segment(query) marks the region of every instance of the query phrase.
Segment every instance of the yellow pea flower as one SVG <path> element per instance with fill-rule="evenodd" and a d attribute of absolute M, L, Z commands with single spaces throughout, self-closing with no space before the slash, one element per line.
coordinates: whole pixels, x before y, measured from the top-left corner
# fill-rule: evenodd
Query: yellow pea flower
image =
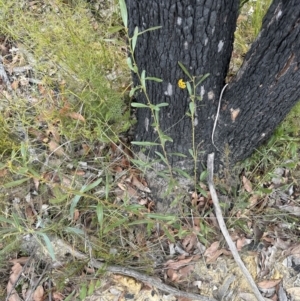
<path fill-rule="evenodd" d="M 186 83 L 182 80 L 184 79 L 179 79 L 178 84 L 179 88 L 184 89 L 186 88 Z"/>

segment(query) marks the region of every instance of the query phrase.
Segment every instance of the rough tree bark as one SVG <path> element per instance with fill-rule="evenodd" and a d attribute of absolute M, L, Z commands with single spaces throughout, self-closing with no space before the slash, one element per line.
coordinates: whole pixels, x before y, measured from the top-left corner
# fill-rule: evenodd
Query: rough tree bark
<path fill-rule="evenodd" d="M 191 171 L 193 163 L 188 150 L 192 148 L 192 126 L 190 117 L 186 115 L 189 104 L 189 98 L 187 90 L 180 89 L 177 84 L 178 80 L 187 78 L 179 66 L 178 61 L 182 62 L 193 76 L 209 73 L 209 77 L 198 87 L 197 92 L 202 98 L 197 107 L 197 121 L 194 125 L 196 132 L 196 143 L 201 154 L 198 165 L 201 169 L 201 163 L 206 161 L 206 156 L 209 152 L 216 151 L 216 165 L 222 165 L 225 149 L 232 164 L 247 157 L 264 141 L 269 138 L 275 128 L 283 119 L 300 97 L 300 6 L 297 0 L 274 0 L 264 19 L 261 32 L 246 56 L 243 65 L 235 78 L 229 83 L 222 100 L 220 113 L 215 133 L 214 142 L 218 150 L 212 145 L 212 132 L 217 110 L 220 92 L 224 86 L 232 51 L 234 35 L 240 0 L 126 0 L 129 17 L 129 32 L 131 36 L 136 26 L 141 31 L 154 26 L 162 26 L 162 28 L 139 36 L 135 52 L 135 58 L 140 72 L 145 69 L 148 76 L 159 77 L 164 81 L 160 83 L 147 81 L 147 90 L 153 104 L 168 102 L 170 106 L 160 109 L 160 124 L 163 131 L 173 139 L 173 143 L 166 142 L 167 153 L 177 152 L 185 154 L 188 158 L 169 156 L 172 166 Z M 149 109 L 138 109 L 137 116 L 136 141 L 156 141 L 157 135 L 151 125 L 153 120 Z M 147 103 L 142 93 L 136 95 L 138 102 Z M 147 154 L 153 157 L 156 149 L 152 147 Z M 137 82 L 136 76 L 133 81 Z"/>

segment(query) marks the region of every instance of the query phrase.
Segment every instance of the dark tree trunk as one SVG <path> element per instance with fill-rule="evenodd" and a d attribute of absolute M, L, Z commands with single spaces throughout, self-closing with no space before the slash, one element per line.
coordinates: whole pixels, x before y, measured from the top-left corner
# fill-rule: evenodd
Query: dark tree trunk
<path fill-rule="evenodd" d="M 148 28 L 161 25 L 161 29 L 151 31 L 139 36 L 135 52 L 135 58 L 140 72 L 146 69 L 146 75 L 163 79 L 161 83 L 147 81 L 147 90 L 154 105 L 165 101 L 170 105 L 160 110 L 160 125 L 162 130 L 174 140 L 165 144 L 168 153 L 178 152 L 187 155 L 185 159 L 175 156 L 169 158 L 173 167 L 179 167 L 191 171 L 193 167 L 193 161 L 189 153 L 192 146 L 192 121 L 186 114 L 189 107 L 188 91 L 177 86 L 178 79 L 188 79 L 178 64 L 178 60 L 185 65 L 191 74 L 197 76 L 208 73 L 211 75 L 197 88 L 197 94 L 202 96 L 202 101 L 197 102 L 197 119 L 195 140 L 199 152 L 203 152 L 199 159 L 199 168 L 209 152 L 215 151 L 218 164 L 222 163 L 226 148 L 232 163 L 247 157 L 265 140 L 269 137 L 275 128 L 283 119 L 300 97 L 300 3 L 296 0 L 274 0 L 263 22 L 262 31 L 246 56 L 244 63 L 238 74 L 229 84 L 223 96 L 220 113 L 215 131 L 214 140 L 215 148 L 212 142 L 212 133 L 221 91 L 224 86 L 232 51 L 234 35 L 240 0 L 126 0 L 129 14 L 129 32 L 132 37 L 135 26 L 141 31 Z M 157 135 L 151 126 L 153 119 L 149 109 L 138 109 L 137 115 L 138 121 L 136 132 L 136 141 L 156 141 Z M 141 93 L 136 96 L 138 102 L 146 103 L 145 96 Z M 155 149 L 151 147 L 148 151 L 153 158 Z"/>
<path fill-rule="evenodd" d="M 188 79 L 178 64 L 179 61 L 186 66 L 190 74 L 197 76 L 210 73 L 210 75 L 197 90 L 198 95 L 202 96 L 203 100 L 198 102 L 197 115 L 198 123 L 196 127 L 196 142 L 201 145 L 199 150 L 211 150 L 211 132 L 217 108 L 219 95 L 224 84 L 231 55 L 236 21 L 238 14 L 239 0 L 213 0 L 209 1 L 189 0 L 176 1 L 172 0 L 144 0 L 140 1 L 132 0 L 126 0 L 129 13 L 129 32 L 132 37 L 134 28 L 138 25 L 139 31 L 156 26 L 162 26 L 161 29 L 145 33 L 138 38 L 135 55 L 139 71 L 146 70 L 146 75 L 161 78 L 164 83 L 147 82 L 147 90 L 153 104 L 166 102 L 170 105 L 161 109 L 160 114 L 160 124 L 163 132 L 172 138 L 173 142 L 166 142 L 166 148 L 169 153 L 176 152 L 185 154 L 190 158 L 183 161 L 175 156 L 169 158 L 173 166 L 177 165 L 189 170 L 193 167 L 193 161 L 188 151 L 192 147 L 192 129 L 191 118 L 186 115 L 189 107 L 189 100 L 188 91 L 180 89 L 177 84 L 179 79 Z M 137 114 L 138 122 L 136 133 L 136 141 L 155 141 L 157 136 L 151 125 L 153 121 L 150 110 L 146 109 L 139 109 Z M 138 102 L 147 103 L 144 95 L 140 93 L 137 97 Z"/>
<path fill-rule="evenodd" d="M 224 95 L 223 104 L 216 134 L 216 144 L 222 148 L 228 143 L 230 150 L 230 156 L 234 163 L 245 158 L 264 141 L 269 138 L 274 130 L 300 98 L 300 2 L 295 0 L 274 0 L 264 19 L 261 32 L 246 56 L 243 65 L 234 79 L 230 84 Z M 234 111 L 240 114 L 233 120 L 232 115 Z"/>

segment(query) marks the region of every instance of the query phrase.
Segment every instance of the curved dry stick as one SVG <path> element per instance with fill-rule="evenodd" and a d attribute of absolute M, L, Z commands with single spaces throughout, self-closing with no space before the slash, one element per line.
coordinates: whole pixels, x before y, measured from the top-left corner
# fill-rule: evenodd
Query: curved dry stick
<path fill-rule="evenodd" d="M 216 299 L 196 294 L 185 292 L 170 286 L 164 283 L 158 278 L 151 276 L 146 275 L 132 269 L 120 266 L 110 265 L 106 265 L 106 264 L 94 259 L 90 261 L 92 267 L 100 269 L 103 268 L 107 271 L 114 273 L 120 274 L 126 276 L 132 277 L 142 282 L 147 283 L 166 293 L 172 294 L 176 296 L 189 298 L 193 300 L 208 301 L 217 301 Z"/>
<path fill-rule="evenodd" d="M 236 247 L 231 238 L 229 234 L 225 223 L 223 217 L 220 205 L 218 199 L 216 191 L 214 187 L 213 179 L 214 167 L 214 152 L 208 155 L 207 163 L 208 175 L 208 184 L 211 195 L 215 210 L 216 217 L 223 235 L 236 262 L 240 268 L 242 272 L 248 281 L 256 298 L 260 301 L 265 301 L 258 289 L 251 275 L 245 266 L 239 255 Z"/>
<path fill-rule="evenodd" d="M 207 301 L 217 301 L 216 299 L 205 296 L 198 294 L 191 293 L 185 292 L 164 283 L 158 278 L 144 274 L 132 269 L 126 267 L 114 265 L 109 265 L 102 261 L 95 259 L 91 259 L 85 254 L 81 252 L 76 250 L 71 246 L 70 246 L 60 239 L 56 239 L 55 244 L 59 249 L 64 250 L 64 253 L 69 253 L 76 258 L 80 260 L 86 260 L 90 262 L 91 267 L 114 273 L 120 274 L 126 276 L 132 277 L 139 281 L 143 282 L 155 287 L 163 292 L 175 295 L 175 296 L 184 297 L 194 300 Z"/>

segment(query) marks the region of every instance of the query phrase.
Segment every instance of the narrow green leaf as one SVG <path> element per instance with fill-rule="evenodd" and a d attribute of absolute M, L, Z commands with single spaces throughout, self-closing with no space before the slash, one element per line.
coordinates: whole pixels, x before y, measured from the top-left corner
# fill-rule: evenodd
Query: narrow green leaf
<path fill-rule="evenodd" d="M 125 0 L 119 0 L 119 2 L 121 13 L 122 20 L 125 27 L 128 28 L 128 16 L 127 9 L 126 5 Z"/>
<path fill-rule="evenodd" d="M 172 169 L 177 172 L 179 175 L 183 176 L 188 179 L 191 179 L 191 176 L 186 172 L 181 169 L 175 168 Z"/>
<path fill-rule="evenodd" d="M 32 168 L 28 168 L 28 170 L 31 174 L 31 175 L 37 179 L 41 179 L 39 178 L 41 177 L 39 173 L 38 173 L 34 170 Z"/>
<path fill-rule="evenodd" d="M 138 28 L 136 25 L 134 32 L 134 34 L 131 41 L 132 52 L 134 52 L 136 46 L 138 34 Z"/>
<path fill-rule="evenodd" d="M 165 157 L 159 152 L 155 151 L 155 152 L 161 159 L 166 165 L 167 163 L 167 161 Z"/>
<path fill-rule="evenodd" d="M 169 103 L 161 103 L 155 106 L 159 107 L 164 107 L 169 106 Z"/>
<path fill-rule="evenodd" d="M 143 169 L 147 168 L 151 168 L 152 164 L 157 163 L 161 160 L 154 160 L 150 162 L 144 162 L 140 160 L 131 159 L 130 161 L 135 165 L 140 168 Z"/>
<path fill-rule="evenodd" d="M 94 294 L 96 286 L 96 284 L 95 280 L 92 280 L 89 282 L 87 295 L 90 296 L 93 294 Z"/>
<path fill-rule="evenodd" d="M 73 292 L 64 299 L 64 301 L 69 301 L 73 300 L 74 296 L 76 293 L 75 289 Z"/>
<path fill-rule="evenodd" d="M 141 89 L 141 86 L 137 86 L 133 88 L 130 90 L 129 96 L 132 97 L 135 93 L 136 91 Z"/>
<path fill-rule="evenodd" d="M 74 212 L 77 205 L 77 204 L 82 196 L 81 194 L 78 194 L 74 196 L 71 202 L 70 211 L 70 216 L 72 220 L 73 218 Z M 80 193 L 84 192 L 87 186 L 88 185 L 83 185 L 81 189 L 80 188 Z"/>
<path fill-rule="evenodd" d="M 132 141 L 131 144 L 142 146 L 156 146 L 161 144 L 153 142 L 146 141 L 142 142 L 136 141 Z"/>
<path fill-rule="evenodd" d="M 102 232 L 103 228 L 104 214 L 103 206 L 100 202 L 97 206 L 96 211 L 98 222 L 100 226 Z"/>
<path fill-rule="evenodd" d="M 8 223 L 12 225 L 14 225 L 14 222 L 12 220 L 8 219 L 5 218 L 0 216 L 0 221 L 3 222 Z"/>
<path fill-rule="evenodd" d="M 146 72 L 144 69 L 141 74 L 141 83 L 142 87 L 146 90 L 146 86 L 145 79 Z"/>
<path fill-rule="evenodd" d="M 168 171 L 159 171 L 161 172 L 157 172 L 157 176 L 158 175 L 163 178 L 167 180 L 168 182 L 170 179 L 170 175 Z"/>
<path fill-rule="evenodd" d="M 164 233 L 168 238 L 170 241 L 171 242 L 175 242 L 174 235 L 173 233 L 171 234 L 168 229 L 167 227 L 163 226 L 162 226 Z"/>
<path fill-rule="evenodd" d="M 140 31 L 138 35 L 141 35 L 149 31 L 152 31 L 162 28 L 162 26 L 154 26 L 156 27 L 152 27 L 141 32 Z"/>
<path fill-rule="evenodd" d="M 173 153 L 168 153 L 171 155 L 177 156 L 185 158 L 188 157 L 186 155 L 179 153 L 175 153 L 177 152 Z"/>
<path fill-rule="evenodd" d="M 9 188 L 21 185 L 23 183 L 29 180 L 29 178 L 25 178 L 21 179 L 7 183 L 3 185 L 3 188 Z"/>
<path fill-rule="evenodd" d="M 97 186 L 102 182 L 102 178 L 99 178 L 99 179 L 92 183 L 86 186 L 85 187 L 83 190 L 79 190 L 82 192 L 86 192 L 91 190 Z"/>
<path fill-rule="evenodd" d="M 171 137 L 164 134 L 161 134 L 160 138 L 166 141 L 168 141 L 173 142 L 173 139 Z"/>
<path fill-rule="evenodd" d="M 190 79 L 191 81 L 192 79 L 192 77 L 184 65 L 179 61 L 178 62 L 178 63 L 180 67 L 183 71 Z"/>
<path fill-rule="evenodd" d="M 49 202 L 52 204 L 57 204 L 61 203 L 67 199 L 68 197 L 68 195 L 67 194 L 63 194 L 65 195 L 57 196 L 54 198 L 49 199 Z"/>
<path fill-rule="evenodd" d="M 135 74 L 136 72 L 136 68 L 134 67 L 137 67 L 132 65 L 132 61 L 130 57 L 127 57 L 127 61 L 126 59 L 127 63 L 127 64 L 131 71 L 132 70 Z"/>
<path fill-rule="evenodd" d="M 44 233 L 40 232 L 35 232 L 39 235 L 44 239 L 46 246 L 46 247 L 48 251 L 50 256 L 51 256 L 52 260 L 56 260 L 54 250 L 51 242 L 48 236 Z"/>
<path fill-rule="evenodd" d="M 197 186 L 197 189 L 199 193 L 200 193 L 205 197 L 207 197 L 208 196 L 207 191 L 203 190 L 200 186 Z"/>
<path fill-rule="evenodd" d="M 84 300 L 87 296 L 87 283 L 81 283 L 79 293 L 79 300 Z"/>
<path fill-rule="evenodd" d="M 159 78 L 153 77 L 146 77 L 146 80 L 149 80 L 157 82 L 163 82 L 163 80 Z"/>
<path fill-rule="evenodd" d="M 147 224 L 149 223 L 149 220 L 143 220 L 145 219 L 141 220 L 136 220 L 132 222 L 129 223 L 128 226 L 136 225 Z"/>
<path fill-rule="evenodd" d="M 208 174 L 207 170 L 203 171 L 202 171 L 200 175 L 200 181 L 202 181 L 206 180 Z"/>
<path fill-rule="evenodd" d="M 204 75 L 203 75 L 197 83 L 196 86 L 197 86 L 201 83 L 207 78 L 211 75 L 208 73 Z"/>
<path fill-rule="evenodd" d="M 145 215 L 149 218 L 159 220 L 166 221 L 170 221 L 175 222 L 177 218 L 177 217 L 173 215 L 169 215 L 154 213 L 148 213 Z"/>
<path fill-rule="evenodd" d="M 186 82 L 187 89 L 190 96 L 193 96 L 192 91 L 191 85 L 190 82 Z"/>
<path fill-rule="evenodd" d="M 19 221 L 20 217 L 15 213 L 12 213 L 13 221 L 14 219 L 14 224 L 15 228 L 20 229 L 21 228 L 20 223 L 20 219 Z"/>
<path fill-rule="evenodd" d="M 109 28 L 108 29 L 108 33 L 112 34 L 118 32 L 124 28 L 123 26 L 113 26 Z"/>
<path fill-rule="evenodd" d="M 194 154 L 192 149 L 190 149 L 188 150 L 192 157 L 194 158 Z"/>
<path fill-rule="evenodd" d="M 85 233 L 83 229 L 81 229 L 73 227 L 67 227 L 63 230 L 65 231 L 63 232 L 70 233 L 78 235 L 85 235 Z"/>
<path fill-rule="evenodd" d="M 109 233 L 112 229 L 118 228 L 119 226 L 123 224 L 127 224 L 128 222 L 128 218 L 124 218 L 122 219 L 118 219 L 115 223 L 111 222 L 106 226 L 108 227 L 105 227 L 103 233 L 104 231 L 104 235 L 105 234 Z"/>
<path fill-rule="evenodd" d="M 149 107 L 150 105 L 150 109 L 151 109 L 158 112 L 160 111 L 160 107 L 159 107 L 156 105 L 150 104 Z"/>
<path fill-rule="evenodd" d="M 192 115 L 196 114 L 195 113 L 195 106 L 194 102 L 191 101 L 189 104 L 189 108 Z"/>
<path fill-rule="evenodd" d="M 149 106 L 141 103 L 132 102 L 131 105 L 132 107 L 143 108 L 149 108 Z"/>
<path fill-rule="evenodd" d="M 108 199 L 110 190 L 111 190 L 110 187 L 110 176 L 107 172 L 106 174 L 106 178 L 105 187 L 105 194 L 106 200 Z"/>

